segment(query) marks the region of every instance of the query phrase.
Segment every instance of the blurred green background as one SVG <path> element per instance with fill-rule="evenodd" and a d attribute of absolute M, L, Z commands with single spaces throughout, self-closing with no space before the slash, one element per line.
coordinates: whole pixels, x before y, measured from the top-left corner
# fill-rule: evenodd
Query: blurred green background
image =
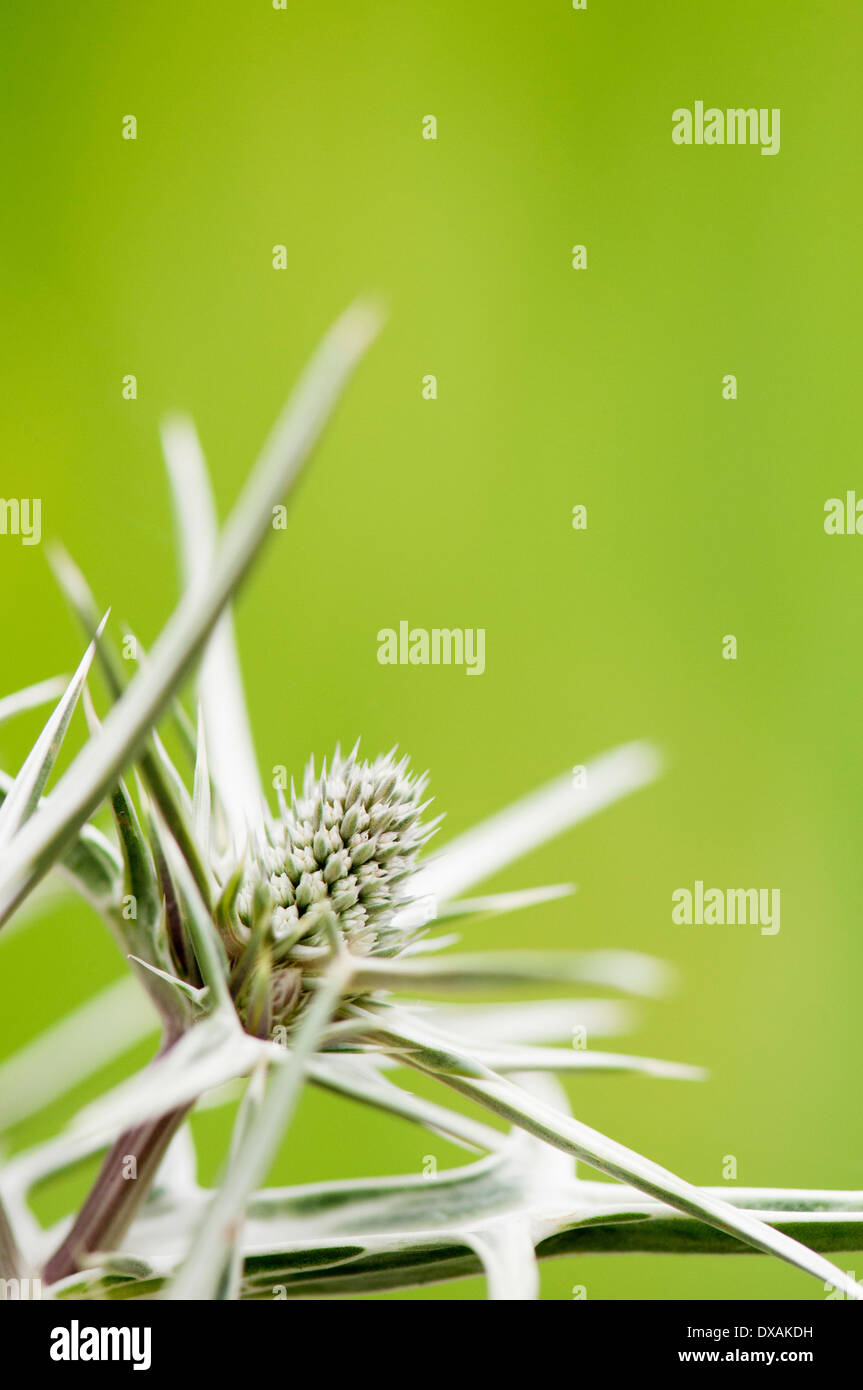
<path fill-rule="evenodd" d="M 170 408 L 194 414 L 226 512 L 304 359 L 331 318 L 361 290 L 384 292 L 390 322 L 350 391 L 292 509 L 288 532 L 277 533 L 237 603 L 238 636 L 262 768 L 303 762 L 361 734 L 368 754 L 397 742 L 430 774 L 447 836 L 591 754 L 639 735 L 658 741 L 669 761 L 665 779 L 498 877 L 500 888 L 577 879 L 577 898 L 473 928 L 472 945 L 615 946 L 648 950 L 680 967 L 676 996 L 644 1007 L 622 1047 L 708 1066 L 706 1085 L 592 1077 L 569 1087 L 578 1116 L 698 1182 L 721 1184 L 723 1155 L 736 1155 L 740 1184 L 863 1187 L 863 1115 L 857 1101 L 861 943 L 859 637 L 861 539 L 824 535 L 823 502 L 858 485 L 860 135 L 859 68 L 863 15 L 854 0 L 729 0 L 721 6 L 533 0 L 346 3 L 255 0 L 72 6 L 53 1 L 6 10 L 0 121 L 4 134 L 2 495 L 42 497 L 44 538 L 63 537 L 101 598 L 150 643 L 173 605 L 177 578 L 156 426 Z M 105 930 L 72 900 L 4 943 L 0 957 L 0 1055 L 5 1055 L 124 970 Z M 590 1298 L 824 1298 L 819 1284 L 771 1260 L 664 1258 L 561 1260 L 543 1268 L 544 1297 L 564 1300 L 582 1283 Z M 419 1169 L 424 1155 L 458 1156 L 422 1133 L 314 1094 L 278 1162 L 277 1182 Z M 2 692 L 73 667 L 81 645 L 39 548 L 1 537 Z M 754 148 L 676 148 L 669 137 L 673 108 L 704 104 L 782 108 L 782 152 L 766 159 Z M 671 925 L 670 893 L 694 882 L 781 888 L 782 932 Z M 399 622 L 487 629 L 487 672 L 378 666 L 376 632 Z M 218 1110 L 196 1120 L 208 1177 L 215 1174 L 229 1116 Z M 2 763 L 15 770 L 36 720 L 2 730 Z M 16 1146 L 49 1132 L 72 1102 L 14 1133 Z M 422 1297 L 477 1297 L 479 1281 L 427 1291 Z M 588 270 L 571 269 L 572 244 L 588 246 Z M 738 661 L 720 659 L 725 633 L 738 636 Z M 739 400 L 722 400 L 724 374 L 738 375 Z M 138 141 L 120 139 L 123 115 L 137 116 Z M 574 504 L 588 506 L 588 531 L 571 529 Z M 421 379 L 436 374 L 439 399 L 422 400 Z M 138 400 L 121 399 L 125 374 L 138 376 Z M 438 118 L 437 141 L 420 138 L 426 114 Z M 271 268 L 276 243 L 287 246 L 288 269 Z M 44 1205 L 54 1216 L 79 1179 Z"/>

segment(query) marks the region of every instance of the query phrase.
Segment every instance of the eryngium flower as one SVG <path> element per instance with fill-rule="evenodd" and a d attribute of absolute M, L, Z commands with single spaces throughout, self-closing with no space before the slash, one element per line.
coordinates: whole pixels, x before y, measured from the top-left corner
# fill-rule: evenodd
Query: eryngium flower
<path fill-rule="evenodd" d="M 242 880 L 237 900 L 237 913 L 243 925 L 252 930 L 258 903 L 270 901 L 268 916 L 274 959 L 301 961 L 308 949 L 327 945 L 326 924 L 334 919 L 349 948 L 357 954 L 395 955 L 413 935 L 412 928 L 399 925 L 397 914 L 411 901 L 410 882 L 421 849 L 438 825 L 420 819 L 429 802 L 422 800 L 428 777 L 410 774 L 406 756 L 396 763 L 393 750 L 371 762 L 358 760 L 356 747 L 346 759 L 337 751 L 328 769 L 326 761 L 318 778 L 313 758 L 305 770 L 302 795 L 297 797 L 292 783 L 290 807 L 282 800 L 280 817 L 269 819 Z"/>

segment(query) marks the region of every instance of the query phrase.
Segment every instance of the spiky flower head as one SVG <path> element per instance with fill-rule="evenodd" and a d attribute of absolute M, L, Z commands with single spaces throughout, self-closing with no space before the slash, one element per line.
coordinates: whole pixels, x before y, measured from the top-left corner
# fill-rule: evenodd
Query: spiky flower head
<path fill-rule="evenodd" d="M 271 939 L 276 958 L 303 958 L 304 951 L 327 944 L 326 923 L 334 920 L 347 945 L 357 954 L 393 955 L 403 948 L 412 933 L 400 926 L 396 915 L 411 901 L 410 882 L 419 852 L 437 826 L 422 821 L 427 777 L 410 774 L 407 756 L 396 762 L 394 750 L 371 761 L 359 761 L 356 748 L 345 758 L 337 750 L 328 768 L 326 760 L 318 776 L 313 758 L 306 768 L 300 797 L 291 786 L 291 804 L 282 801 L 280 817 L 270 819 L 241 883 L 237 901 L 237 916 L 251 930 L 259 902 L 268 898 Z"/>

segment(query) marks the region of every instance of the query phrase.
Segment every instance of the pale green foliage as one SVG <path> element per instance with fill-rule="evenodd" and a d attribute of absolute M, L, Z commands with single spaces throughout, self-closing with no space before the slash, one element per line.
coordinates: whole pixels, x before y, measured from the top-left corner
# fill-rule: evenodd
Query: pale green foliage
<path fill-rule="evenodd" d="M 372 312 L 355 308 L 332 329 L 293 396 L 225 529 L 219 533 L 198 439 L 188 422 L 171 422 L 162 436 L 174 493 L 186 590 L 149 657 L 126 687 L 86 583 L 69 558 L 57 551 L 54 570 L 91 643 L 69 686 L 48 682 L 0 701 L 0 721 L 59 695 L 59 702 L 17 777 L 0 779 L 0 921 L 11 922 L 48 871 L 59 870 L 105 918 L 136 976 L 89 1002 L 0 1066 L 0 1127 L 41 1109 L 140 1038 L 162 1031 L 162 1048 L 149 1066 L 84 1109 L 57 1137 L 9 1160 L 0 1172 L 0 1277 L 47 1267 L 56 1297 L 278 1298 L 370 1293 L 486 1271 L 490 1298 L 523 1299 L 537 1295 L 536 1255 L 611 1251 L 768 1252 L 856 1299 L 862 1290 L 820 1253 L 860 1247 L 863 1194 L 700 1189 L 573 1118 L 554 1072 L 631 1071 L 659 1078 L 696 1079 L 691 1066 L 561 1045 L 578 1028 L 597 1039 L 626 1022 L 622 1002 L 592 998 L 493 1004 L 433 1003 L 431 999 L 519 984 L 591 985 L 625 994 L 660 995 L 669 974 L 659 963 L 629 952 L 450 952 L 457 935 L 438 932 L 481 915 L 531 909 L 570 890 L 566 885 L 470 898 L 463 895 L 503 866 L 654 778 L 659 760 L 644 744 L 623 747 L 590 763 L 582 786 L 563 776 L 427 858 L 419 858 L 433 825 L 423 820 L 424 783 L 390 755 L 363 763 L 356 751 L 306 775 L 300 795 L 271 807 L 259 781 L 235 655 L 229 601 L 268 532 L 271 510 L 287 493 L 376 326 Z M 262 1188 L 305 1083 L 322 1087 L 445 1135 L 475 1157 L 429 1182 L 419 1175 L 271 1190 Z M 151 1149 L 149 1178 L 117 1197 L 108 1159 L 92 1195 L 96 1223 L 41 1230 L 27 1202 L 35 1185 L 109 1146 L 133 1126 L 157 1136 L 169 1117 L 173 1142 Z M 201 1189 L 186 1117 L 190 1108 L 237 1100 L 234 1135 L 218 1189 Z M 48 796 L 44 791 L 67 727 L 83 694 L 91 737 Z M 85 686 L 94 654 L 102 666 L 112 706 L 101 723 Z M 171 718 L 188 753 L 188 768 L 176 767 L 157 732 Z M 177 700 L 196 669 L 199 715 L 194 727 Z M 117 837 L 108 840 L 88 820 L 105 803 L 112 811 Z M 439 1100 L 410 1090 L 414 1074 L 437 1081 Z M 472 1103 L 469 1115 L 441 1103 L 446 1088 Z M 595 1183 L 576 1174 L 576 1159 L 615 1180 Z"/>

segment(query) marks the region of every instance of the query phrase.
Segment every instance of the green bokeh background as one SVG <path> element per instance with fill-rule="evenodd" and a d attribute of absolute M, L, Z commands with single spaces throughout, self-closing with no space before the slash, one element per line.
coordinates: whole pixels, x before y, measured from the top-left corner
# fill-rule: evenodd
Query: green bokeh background
<path fill-rule="evenodd" d="M 707 1065 L 706 1085 L 590 1078 L 569 1087 L 579 1116 L 698 1182 L 721 1184 L 723 1155 L 736 1155 L 740 1183 L 863 1188 L 863 1117 L 857 1101 L 861 1040 L 859 635 L 861 539 L 823 534 L 823 501 L 862 484 L 858 461 L 861 9 L 853 0 L 729 0 L 720 6 L 532 0 L 300 2 L 274 12 L 269 1 L 47 4 L 6 9 L 0 125 L 4 133 L 2 495 L 42 497 L 44 538 L 63 537 L 103 599 L 149 643 L 170 611 L 177 585 L 157 421 L 177 406 L 194 413 L 225 513 L 300 366 L 327 322 L 361 290 L 384 292 L 390 323 L 350 391 L 292 509 L 288 533 L 277 533 L 237 603 L 238 635 L 262 769 L 362 737 L 368 753 L 398 743 L 426 768 L 450 835 L 546 778 L 632 736 L 657 740 L 669 762 L 663 781 L 499 876 L 499 888 L 576 878 L 578 898 L 473 928 L 472 944 L 642 948 L 679 965 L 677 995 L 644 1008 L 623 1047 Z M 10 938 L 0 954 L 0 1055 L 5 1055 L 124 969 L 102 926 L 72 901 Z M 824 1298 L 815 1280 L 763 1259 L 588 1259 L 546 1265 L 543 1296 L 563 1300 L 581 1283 L 591 1298 Z M 317 1095 L 309 1097 L 273 1177 L 279 1182 L 419 1169 L 423 1155 L 458 1156 L 421 1132 Z M 1 538 L 2 692 L 72 667 L 81 646 L 39 548 Z M 676 148 L 670 138 L 672 109 L 694 103 L 782 108 L 782 152 L 772 159 L 751 148 Z M 378 666 L 376 632 L 399 622 L 487 629 L 487 673 Z M 699 877 L 715 886 L 780 886 L 783 930 L 671 926 L 670 893 Z M 213 1111 L 196 1121 L 207 1177 L 215 1174 L 229 1116 Z M 2 730 L 2 762 L 14 769 L 36 724 Z M 13 1135 L 16 1146 L 48 1132 L 68 1105 Z M 478 1297 L 479 1281 L 427 1291 L 422 1297 Z M 572 244 L 588 245 L 588 270 L 570 268 Z M 421 399 L 423 374 L 438 375 L 439 400 Z M 738 375 L 739 400 L 721 399 L 723 374 Z M 588 505 L 588 531 L 571 530 L 574 504 Z M 720 659 L 725 633 L 738 636 L 739 660 Z M 120 139 L 124 114 L 138 117 L 138 141 Z M 288 270 L 272 270 L 273 244 L 288 246 Z M 138 400 L 120 398 L 125 373 L 138 376 Z M 437 142 L 420 138 L 423 115 L 437 116 Z M 45 1203 L 53 1216 L 81 1178 Z"/>

